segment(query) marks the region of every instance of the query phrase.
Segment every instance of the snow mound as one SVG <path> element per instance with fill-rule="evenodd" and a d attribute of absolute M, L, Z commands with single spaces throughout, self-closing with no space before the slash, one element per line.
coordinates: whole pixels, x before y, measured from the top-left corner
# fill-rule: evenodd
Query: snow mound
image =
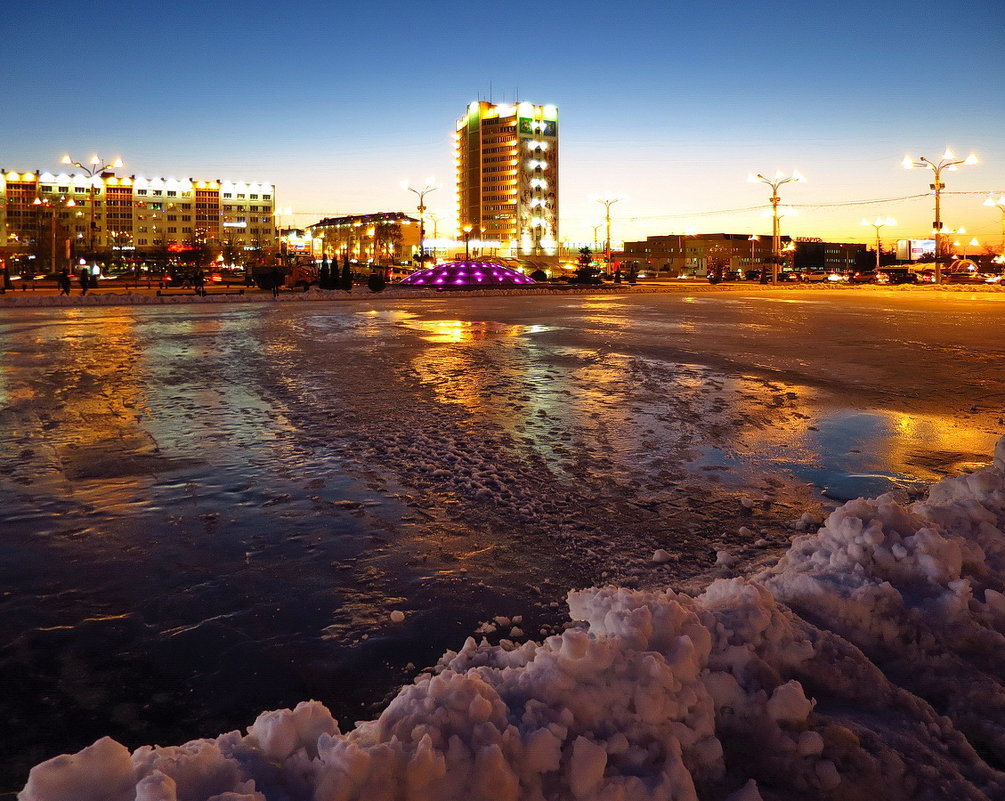
<path fill-rule="evenodd" d="M 626 801 L 709 799 L 908 798 L 996 799 L 1005 797 L 1005 659 L 1005 438 L 990 467 L 934 485 L 926 499 L 906 507 L 889 495 L 849 502 L 832 513 L 817 532 L 799 537 L 777 565 L 753 577 L 715 580 L 696 598 L 670 591 L 590 588 L 568 594 L 570 617 L 579 624 L 539 643 L 491 645 L 471 639 L 401 691 L 380 716 L 342 735 L 327 709 L 316 701 L 261 715 L 248 730 L 174 747 L 128 749 L 106 738 L 72 756 L 60 756 L 33 768 L 20 801 L 136 801 L 304 799 L 444 801 L 451 799 Z"/>

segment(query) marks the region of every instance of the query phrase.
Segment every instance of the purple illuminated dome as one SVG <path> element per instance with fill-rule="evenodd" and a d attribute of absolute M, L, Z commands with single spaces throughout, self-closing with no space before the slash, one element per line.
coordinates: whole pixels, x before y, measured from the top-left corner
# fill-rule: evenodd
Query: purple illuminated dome
<path fill-rule="evenodd" d="M 536 283 L 532 279 L 511 268 L 488 262 L 454 261 L 440 264 L 433 267 L 417 271 L 400 281 L 397 285 L 414 286 L 427 286 L 436 288 L 457 287 L 488 287 L 522 285 L 530 285 Z"/>

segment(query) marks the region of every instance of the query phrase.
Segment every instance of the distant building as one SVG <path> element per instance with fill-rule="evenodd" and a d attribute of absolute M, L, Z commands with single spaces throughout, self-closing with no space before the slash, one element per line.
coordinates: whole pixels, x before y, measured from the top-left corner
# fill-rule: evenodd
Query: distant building
<path fill-rule="evenodd" d="M 621 266 L 622 273 L 632 269 L 647 274 L 670 277 L 706 275 L 710 266 L 736 272 L 759 270 L 771 254 L 772 239 L 770 234 L 753 237 L 748 234 L 713 233 L 696 235 L 676 234 L 652 236 L 642 241 L 626 242 L 622 251 L 613 254 L 614 267 Z M 791 240 L 783 235 L 782 246 L 787 247 Z"/>
<path fill-rule="evenodd" d="M 772 254 L 772 238 L 770 234 L 762 234 L 755 237 L 747 234 L 714 233 L 693 235 L 675 234 L 648 237 L 645 241 L 625 242 L 623 251 L 614 254 L 614 261 L 622 266 L 622 273 L 631 268 L 644 273 L 664 275 L 668 277 L 706 275 L 711 267 L 734 273 L 761 270 Z M 829 243 L 813 239 L 792 239 L 787 236 L 781 236 L 784 263 L 779 267 L 783 272 L 790 270 L 825 270 L 831 272 L 848 272 L 860 268 L 867 249 L 865 244 Z"/>
<path fill-rule="evenodd" d="M 268 251 L 276 247 L 274 186 L 267 184 L 228 181 L 120 176 L 108 171 L 90 178 L 83 174 L 5 171 L 0 174 L 0 246 L 9 254 L 36 251 L 42 262 L 58 261 L 93 251 L 97 255 L 126 251 L 141 255 L 147 252 L 182 249 L 199 240 L 230 251 L 234 262 L 241 251 Z"/>
<path fill-rule="evenodd" d="M 534 105 L 524 102 L 510 105 L 476 101 L 469 105 L 466 114 L 457 121 L 455 134 L 457 211 L 460 229 L 457 238 L 477 242 L 480 252 L 515 257 L 556 256 L 558 247 L 559 184 L 558 179 L 558 111 L 554 105 Z"/>
<path fill-rule="evenodd" d="M 806 270 L 846 273 L 870 266 L 874 263 L 874 253 L 867 259 L 867 245 L 860 243 L 837 243 L 825 242 L 813 239 L 797 238 L 795 244 L 795 269 Z"/>
<path fill-rule="evenodd" d="M 377 213 L 326 218 L 306 228 L 308 237 L 311 241 L 311 251 L 316 258 L 328 257 L 342 260 L 348 253 L 349 258 L 358 262 L 383 265 L 398 264 L 409 261 L 418 254 L 420 236 L 419 221 L 401 212 L 381 212 Z"/>

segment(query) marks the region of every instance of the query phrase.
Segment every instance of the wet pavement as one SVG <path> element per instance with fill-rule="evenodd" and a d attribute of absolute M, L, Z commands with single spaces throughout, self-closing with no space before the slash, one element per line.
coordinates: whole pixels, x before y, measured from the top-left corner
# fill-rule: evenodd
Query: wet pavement
<path fill-rule="evenodd" d="M 797 532 L 792 522 L 807 510 L 819 519 L 840 499 L 892 490 L 916 495 L 931 479 L 986 463 L 1005 416 L 1004 303 L 996 296 L 901 294 L 874 290 L 839 292 L 675 293 L 628 296 L 446 298 L 263 306 L 194 306 L 8 310 L 0 323 L 0 712 L 8 723 L 0 792 L 20 788 L 29 765 L 110 734 L 128 745 L 177 742 L 248 725 L 258 712 L 314 697 L 330 705 L 345 727 L 374 711 L 396 687 L 476 630 L 520 640 L 560 626 L 565 590 L 597 582 L 684 587 L 772 560 Z M 667 565 L 650 562 L 656 547 L 674 556 Z M 722 549 L 733 554 L 731 569 L 715 562 Z"/>

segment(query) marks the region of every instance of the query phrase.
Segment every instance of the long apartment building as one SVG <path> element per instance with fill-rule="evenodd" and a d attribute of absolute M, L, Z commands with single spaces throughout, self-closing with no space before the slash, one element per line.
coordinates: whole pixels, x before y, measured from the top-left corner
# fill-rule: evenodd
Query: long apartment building
<path fill-rule="evenodd" d="M 240 249 L 267 249 L 276 246 L 274 186 L 268 184 L 227 181 L 120 176 L 108 171 L 92 177 L 79 173 L 23 172 L 3 170 L 0 174 L 0 243 L 8 254 L 35 249 L 43 254 L 101 252 L 116 250 L 152 251 L 166 247 L 180 248 L 198 239 Z"/>
<path fill-rule="evenodd" d="M 692 275 L 705 275 L 712 266 L 743 272 L 761 269 L 772 254 L 772 237 L 768 234 L 756 235 L 725 233 L 675 234 L 652 236 L 643 241 L 625 242 L 623 250 L 615 256 L 625 268 L 632 267 L 640 271 L 671 276 Z M 848 272 L 860 264 L 867 247 L 863 244 L 829 243 L 816 239 L 793 239 L 783 234 L 781 241 L 785 255 L 784 269 Z"/>
<path fill-rule="evenodd" d="M 558 185 L 558 111 L 554 105 L 504 104 L 476 101 L 469 105 L 466 114 L 456 122 L 455 149 L 458 237 L 482 242 L 482 252 L 494 248 L 500 255 L 537 257 L 557 255 L 559 194 Z"/>

